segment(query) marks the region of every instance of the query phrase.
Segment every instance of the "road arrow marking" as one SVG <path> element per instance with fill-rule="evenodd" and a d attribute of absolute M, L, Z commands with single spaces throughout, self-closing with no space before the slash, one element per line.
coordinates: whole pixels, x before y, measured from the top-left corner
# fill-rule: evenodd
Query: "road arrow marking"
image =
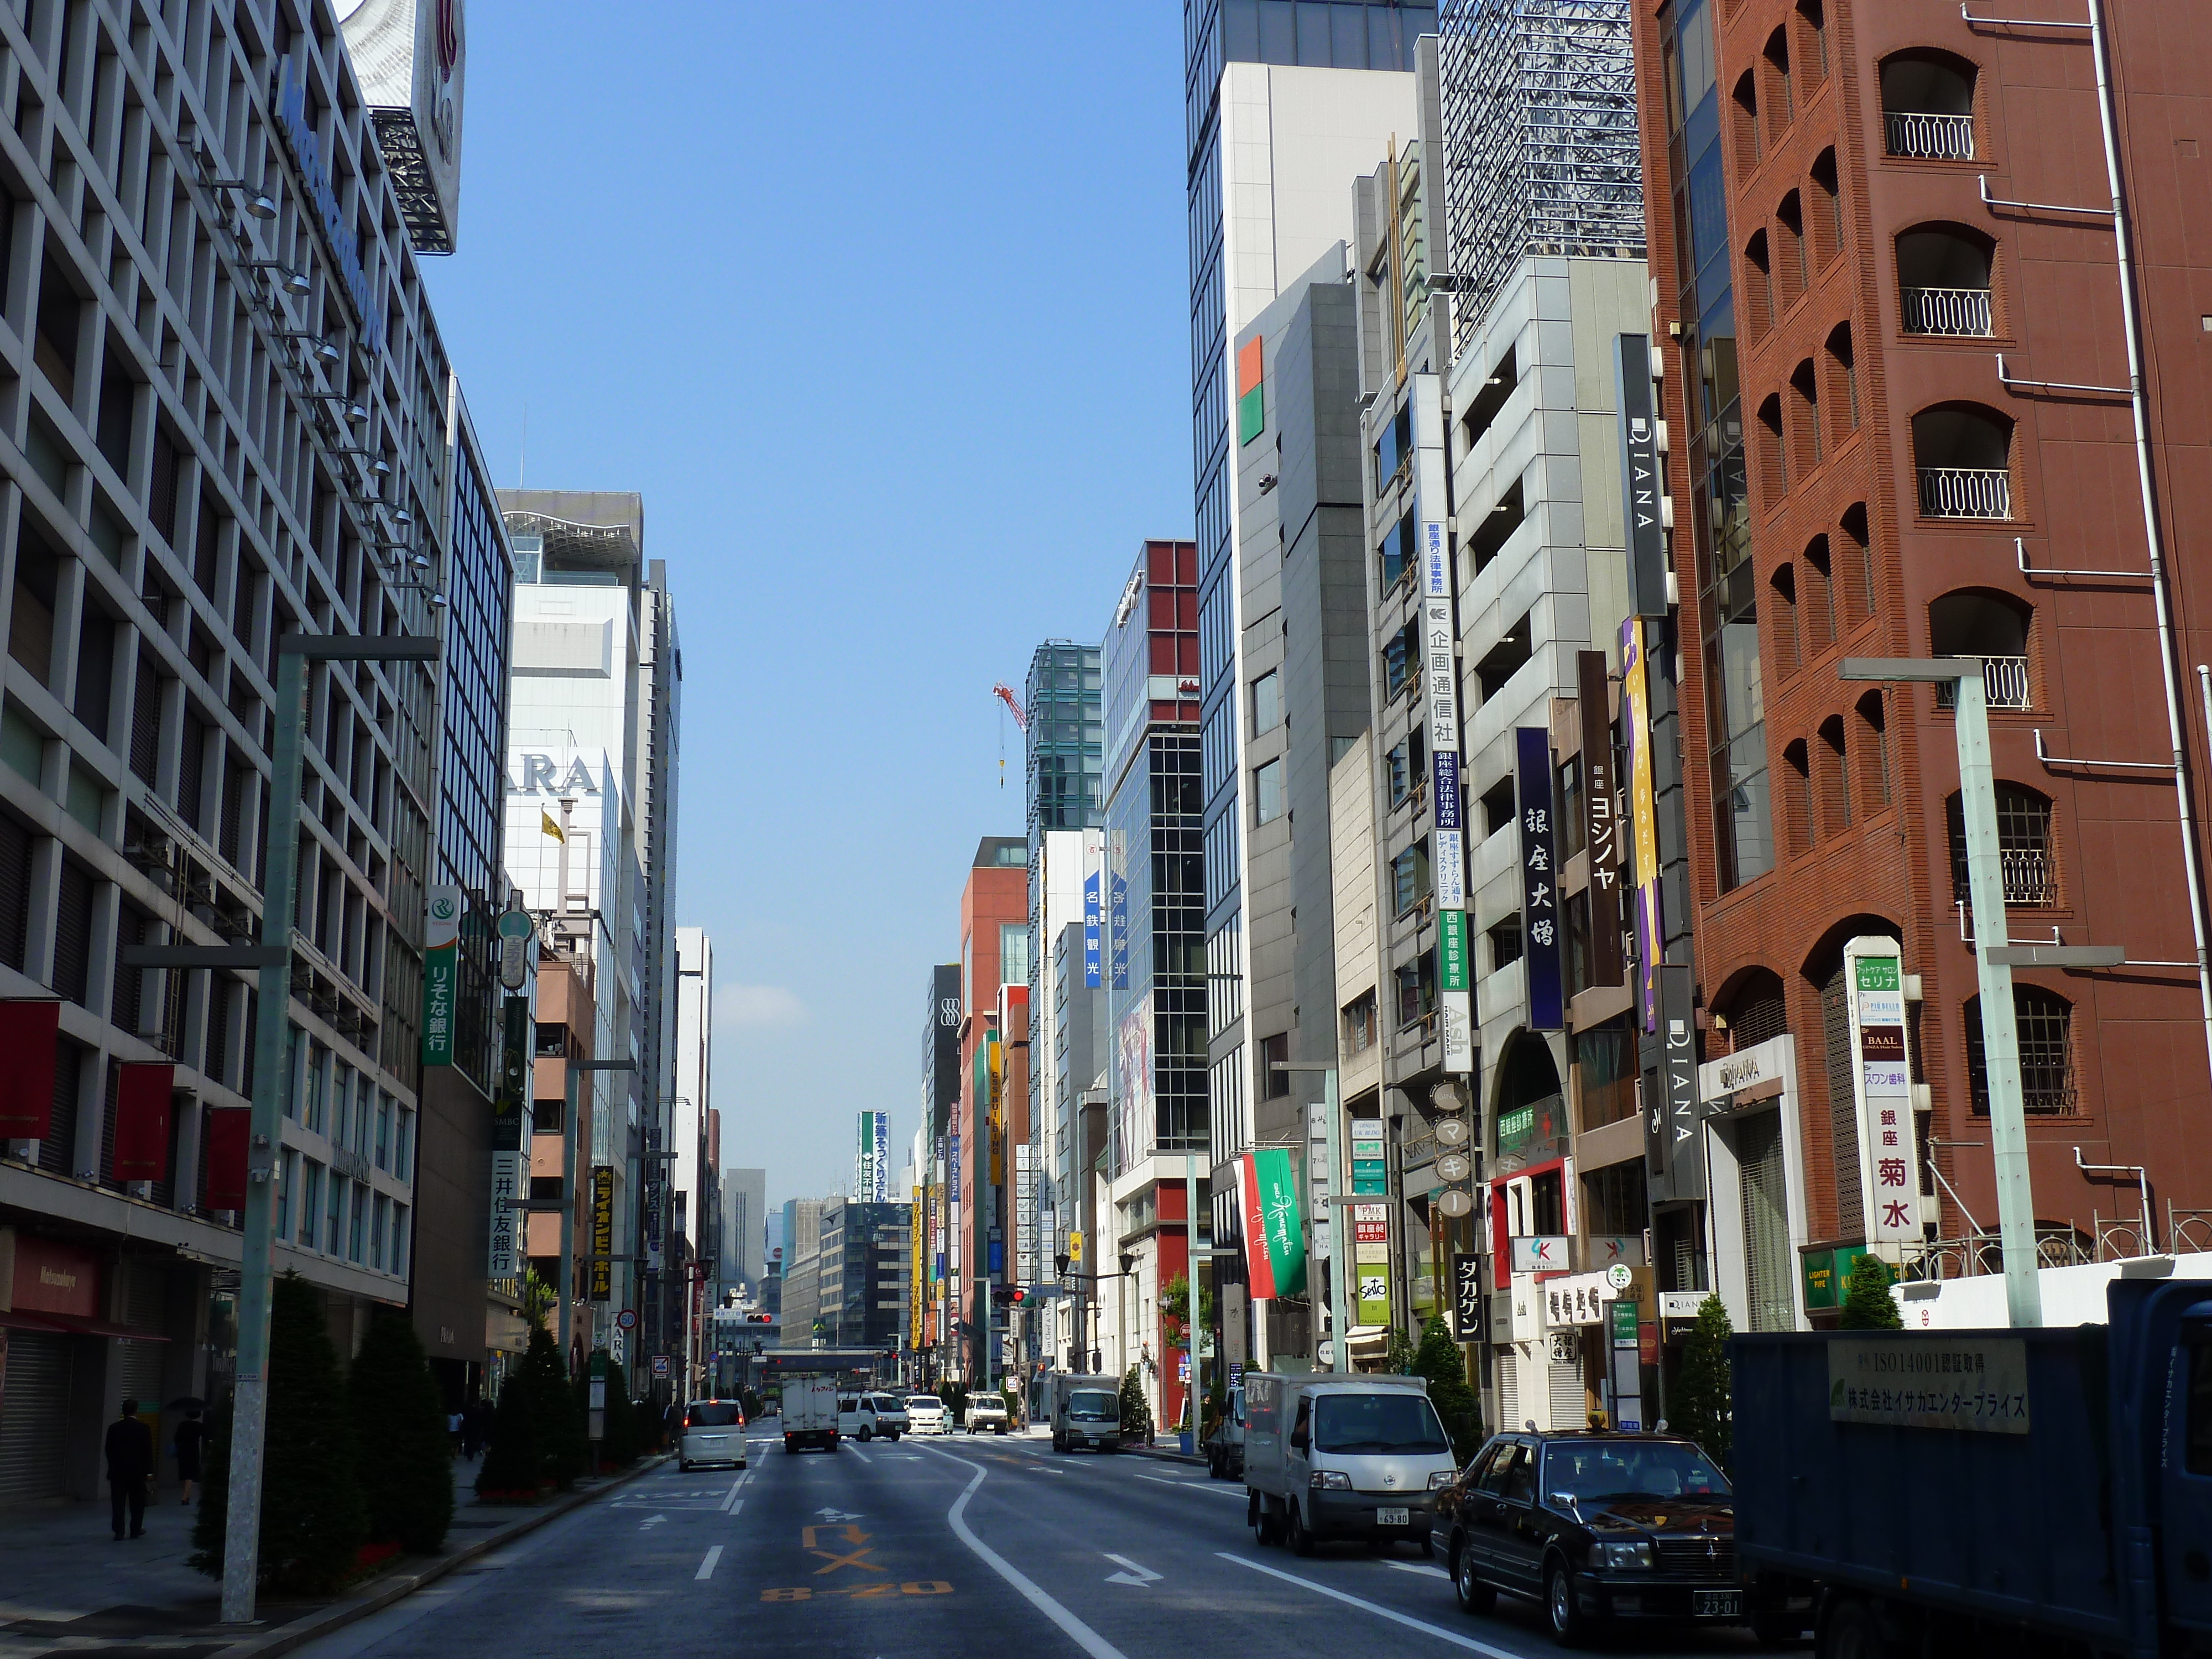
<path fill-rule="evenodd" d="M 1163 1576 L 1120 1554 L 1104 1553 L 1108 1559 L 1115 1561 L 1127 1571 L 1108 1576 L 1105 1581 L 1142 1588 L 1161 1580 Z"/>
<path fill-rule="evenodd" d="M 825 1522 L 836 1523 L 856 1521 L 862 1517 L 860 1514 L 845 1512 L 832 1507 L 825 1507 L 817 1511 L 818 1516 Z"/>

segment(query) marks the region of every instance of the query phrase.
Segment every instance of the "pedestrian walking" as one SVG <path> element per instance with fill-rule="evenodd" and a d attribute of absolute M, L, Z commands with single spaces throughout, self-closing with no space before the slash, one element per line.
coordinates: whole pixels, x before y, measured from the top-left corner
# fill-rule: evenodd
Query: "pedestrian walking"
<path fill-rule="evenodd" d="M 154 1469 L 155 1449 L 152 1433 L 137 1416 L 140 1403 L 133 1397 L 122 1401 L 119 1416 L 107 1429 L 104 1447 L 111 1495 L 113 1535 L 118 1542 L 125 1538 L 125 1516 L 128 1511 L 130 1539 L 143 1536 L 148 1480 Z"/>
<path fill-rule="evenodd" d="M 448 1414 L 447 1422 L 449 1438 L 453 1450 L 465 1460 L 465 1413 L 458 1407 Z"/>
<path fill-rule="evenodd" d="M 486 1402 L 479 1399 L 466 1407 L 463 1414 L 462 1448 L 464 1460 L 472 1462 L 481 1455 L 489 1440 L 491 1410 Z"/>
<path fill-rule="evenodd" d="M 172 1447 L 182 1492 L 182 1503 L 188 1506 L 195 1500 L 195 1489 L 201 1479 L 201 1465 L 206 1432 L 200 1407 L 187 1407 L 185 1416 L 173 1432 Z"/>

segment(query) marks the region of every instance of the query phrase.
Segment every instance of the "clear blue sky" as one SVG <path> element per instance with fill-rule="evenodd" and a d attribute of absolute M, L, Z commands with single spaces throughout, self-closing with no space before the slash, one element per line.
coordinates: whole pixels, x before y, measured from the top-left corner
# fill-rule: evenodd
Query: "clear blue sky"
<path fill-rule="evenodd" d="M 994 679 L 1019 685 L 1031 647 L 1044 637 L 1099 638 L 1143 536 L 1188 535 L 1191 520 L 1180 7 L 1171 0 L 1069 6 L 509 3 L 471 6 L 459 254 L 425 263 L 440 325 L 500 485 L 641 490 L 649 556 L 667 561 L 685 665 L 676 921 L 710 930 L 716 956 L 714 1083 L 725 1163 L 765 1166 L 771 1200 L 821 1194 L 849 1179 L 857 1110 L 889 1109 L 902 1152 L 918 1121 L 927 969 L 957 957 L 957 895 L 979 836 L 1024 831 L 1018 736 L 1008 721 L 1003 791 Z"/>

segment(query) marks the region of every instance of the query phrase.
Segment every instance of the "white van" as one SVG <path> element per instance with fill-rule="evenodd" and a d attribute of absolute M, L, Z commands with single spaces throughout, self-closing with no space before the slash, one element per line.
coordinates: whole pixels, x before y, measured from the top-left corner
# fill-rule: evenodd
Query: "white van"
<path fill-rule="evenodd" d="M 905 1406 L 908 1432 L 917 1435 L 941 1435 L 949 1432 L 949 1417 L 942 1400 L 936 1395 L 917 1395 L 908 1397 Z"/>
<path fill-rule="evenodd" d="M 1120 1381 L 1112 1376 L 1054 1373 L 1048 1375 L 1048 1413 L 1053 1449 L 1059 1453 L 1087 1447 L 1103 1451 L 1118 1451 L 1121 1439 Z"/>
<path fill-rule="evenodd" d="M 909 1427 L 908 1417 L 902 1397 L 884 1393 L 872 1392 L 860 1395 L 855 1437 L 863 1443 L 878 1437 L 896 1441 Z"/>
<path fill-rule="evenodd" d="M 694 1400 L 685 1408 L 678 1451 L 679 1468 L 686 1471 L 708 1462 L 725 1462 L 741 1469 L 747 1467 L 746 1423 L 741 1403 L 734 1400 Z"/>
<path fill-rule="evenodd" d="M 1376 1542 L 1411 1541 L 1429 1553 L 1437 1494 L 1455 1479 L 1456 1468 L 1449 1437 L 1419 1376 L 1320 1373 L 1246 1373 L 1244 1480 L 1248 1492 L 1248 1520 L 1264 1545 L 1286 1537 L 1295 1553 L 1306 1555 L 1319 1540 L 1342 1538 Z"/>

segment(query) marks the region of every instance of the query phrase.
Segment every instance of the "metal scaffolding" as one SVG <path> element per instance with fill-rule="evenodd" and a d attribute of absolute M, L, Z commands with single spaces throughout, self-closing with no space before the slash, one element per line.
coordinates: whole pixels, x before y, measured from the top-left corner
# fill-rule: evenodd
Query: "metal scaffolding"
<path fill-rule="evenodd" d="M 1525 254 L 1642 258 L 1644 252 L 1644 207 L 1629 0 L 1443 0 L 1439 17 L 1449 267 L 1458 280 L 1455 349 L 1465 346 L 1517 260 Z"/>

